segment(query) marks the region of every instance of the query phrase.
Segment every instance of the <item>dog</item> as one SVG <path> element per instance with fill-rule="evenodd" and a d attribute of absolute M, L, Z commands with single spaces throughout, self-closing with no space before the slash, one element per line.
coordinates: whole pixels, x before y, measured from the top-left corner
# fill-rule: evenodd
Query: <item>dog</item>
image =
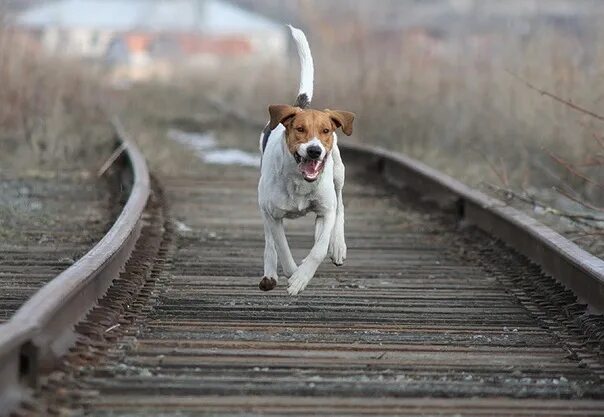
<path fill-rule="evenodd" d="M 258 188 L 259 207 L 263 219 L 265 236 L 264 265 L 264 275 L 259 285 L 260 289 L 268 291 L 276 287 L 278 280 L 277 268 L 280 261 L 284 276 L 289 278 L 287 291 L 291 296 L 296 295 L 306 288 L 319 266 L 328 254 L 335 265 L 343 265 L 347 252 L 344 233 L 344 208 L 342 194 L 345 177 L 345 170 L 337 143 L 336 129 L 340 128 L 349 137 L 352 133 L 355 114 L 347 111 L 310 109 L 313 92 L 314 66 L 309 44 L 304 33 L 299 29 L 288 26 L 295 41 L 301 65 L 299 93 L 293 106 L 281 104 L 269 106 L 270 119 L 260 136 L 261 172 Z M 315 213 L 314 244 L 309 254 L 298 266 L 292 256 L 285 233 L 283 222 L 284 218 L 298 218 L 311 212 Z"/>

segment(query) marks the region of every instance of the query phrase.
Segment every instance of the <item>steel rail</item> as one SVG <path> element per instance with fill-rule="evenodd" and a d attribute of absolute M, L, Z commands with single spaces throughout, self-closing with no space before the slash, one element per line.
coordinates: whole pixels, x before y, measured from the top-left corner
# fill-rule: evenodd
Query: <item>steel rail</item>
<path fill-rule="evenodd" d="M 479 191 L 473 189 L 450 177 L 418 161 L 401 154 L 375 147 L 369 147 L 361 144 L 339 143 L 344 158 L 363 161 L 378 173 L 385 182 L 397 188 L 407 188 L 412 190 L 424 200 L 434 202 L 441 208 L 455 210 L 460 221 L 477 226 L 485 232 L 498 238 L 542 268 L 547 273 L 573 291 L 581 301 L 588 304 L 594 313 L 604 313 L 604 260 L 592 255 L 545 225 L 516 209 Z"/>
<path fill-rule="evenodd" d="M 44 286 L 21 307 L 8 322 L 0 325 L 0 415 L 4 415 L 18 405 L 36 385 L 41 369 L 50 369 L 75 341 L 74 327 L 106 291 L 127 261 L 140 234 L 143 212 L 150 194 L 150 177 L 144 157 L 134 144 L 129 140 L 120 122 L 116 119 L 113 123 L 116 136 L 124 149 L 126 167 L 131 184 L 129 197 L 119 216 L 107 234 L 83 257 Z"/>

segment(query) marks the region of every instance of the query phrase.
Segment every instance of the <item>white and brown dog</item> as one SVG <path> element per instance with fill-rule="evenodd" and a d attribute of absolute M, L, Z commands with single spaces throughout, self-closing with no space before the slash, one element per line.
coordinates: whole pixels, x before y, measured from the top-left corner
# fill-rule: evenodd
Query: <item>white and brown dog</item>
<path fill-rule="evenodd" d="M 344 209 L 342 195 L 345 171 L 337 144 L 336 128 L 341 128 L 346 135 L 351 135 L 354 114 L 346 111 L 325 110 L 321 111 L 308 108 L 312 99 L 314 70 L 313 61 L 307 40 L 303 32 L 290 26 L 291 31 L 296 43 L 301 63 L 301 79 L 298 97 L 294 105 L 273 105 L 269 106 L 270 120 L 261 135 L 260 144 L 262 155 L 261 176 L 258 188 L 259 207 L 263 217 L 265 234 L 264 275 L 259 285 L 262 290 L 269 291 L 277 285 L 278 277 L 277 269 L 279 260 L 284 274 L 289 278 L 288 293 L 295 296 L 307 286 L 322 261 L 329 254 L 334 264 L 341 266 L 344 262 L 347 250 L 344 235 Z M 284 229 L 283 219 L 301 217 L 310 212 L 316 213 L 313 248 L 298 267 L 290 251 Z"/>

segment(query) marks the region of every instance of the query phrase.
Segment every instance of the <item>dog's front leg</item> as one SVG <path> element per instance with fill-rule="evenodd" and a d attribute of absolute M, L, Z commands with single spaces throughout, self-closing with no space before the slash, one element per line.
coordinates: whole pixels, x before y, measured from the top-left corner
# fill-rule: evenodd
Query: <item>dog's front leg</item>
<path fill-rule="evenodd" d="M 273 240 L 278 259 L 280 262 L 285 276 L 290 277 L 296 271 L 297 267 L 290 250 L 285 233 L 283 223 L 283 219 L 276 219 L 266 213 L 264 216 L 265 226 L 265 231 L 269 230 Z"/>
<path fill-rule="evenodd" d="M 335 212 L 330 210 L 323 216 L 318 216 L 316 220 L 316 229 L 318 236 L 314 245 L 309 254 L 291 277 L 289 281 L 288 291 L 290 295 L 296 295 L 306 287 L 314 275 L 318 267 L 327 255 L 330 238 L 331 233 L 333 229 L 335 221 Z"/>
<path fill-rule="evenodd" d="M 347 249 L 345 241 L 344 230 L 344 207 L 342 199 L 342 194 L 341 190 L 337 192 L 338 196 L 337 208 L 335 222 L 333 232 L 331 235 L 329 247 L 329 251 L 328 251 L 333 263 L 337 266 L 342 266 L 346 258 Z"/>
<path fill-rule="evenodd" d="M 313 245 L 317 243 L 319 241 L 322 230 L 324 226 L 324 222 L 322 217 L 316 216 L 315 221 L 314 237 L 314 241 Z M 305 262 L 306 258 L 304 258 L 301 263 Z"/>
<path fill-rule="evenodd" d="M 345 168 L 340 155 L 339 148 L 335 145 L 332 152 L 334 163 L 334 186 L 336 193 L 337 206 L 335 223 L 333 231 L 331 235 L 328 253 L 336 266 L 342 266 L 346 258 L 347 250 L 344 233 L 344 208 L 342 192 L 345 179 Z"/>
<path fill-rule="evenodd" d="M 278 280 L 278 274 L 277 270 L 278 264 L 278 258 L 272 233 L 266 221 L 264 223 L 265 240 L 264 261 L 264 275 L 259 284 L 259 288 L 264 291 L 270 291 L 276 287 Z"/>

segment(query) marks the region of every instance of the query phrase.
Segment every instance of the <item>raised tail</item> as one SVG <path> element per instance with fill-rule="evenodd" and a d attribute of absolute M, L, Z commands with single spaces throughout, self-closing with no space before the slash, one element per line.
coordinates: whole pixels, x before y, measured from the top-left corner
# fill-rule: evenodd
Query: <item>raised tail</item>
<path fill-rule="evenodd" d="M 289 25 L 288 25 L 296 44 L 301 66 L 299 93 L 293 106 L 304 109 L 310 107 L 311 102 L 313 95 L 314 67 L 313 60 L 308 42 L 306 36 L 301 30 Z M 270 124 L 268 122 L 260 136 L 260 152 L 264 153 L 271 131 Z"/>
<path fill-rule="evenodd" d="M 288 26 L 296 43 L 296 44 L 301 66 L 300 77 L 300 83 L 299 92 L 296 100 L 294 106 L 302 108 L 309 108 L 313 95 L 314 69 L 313 59 L 306 36 L 301 30 L 289 25 Z"/>

